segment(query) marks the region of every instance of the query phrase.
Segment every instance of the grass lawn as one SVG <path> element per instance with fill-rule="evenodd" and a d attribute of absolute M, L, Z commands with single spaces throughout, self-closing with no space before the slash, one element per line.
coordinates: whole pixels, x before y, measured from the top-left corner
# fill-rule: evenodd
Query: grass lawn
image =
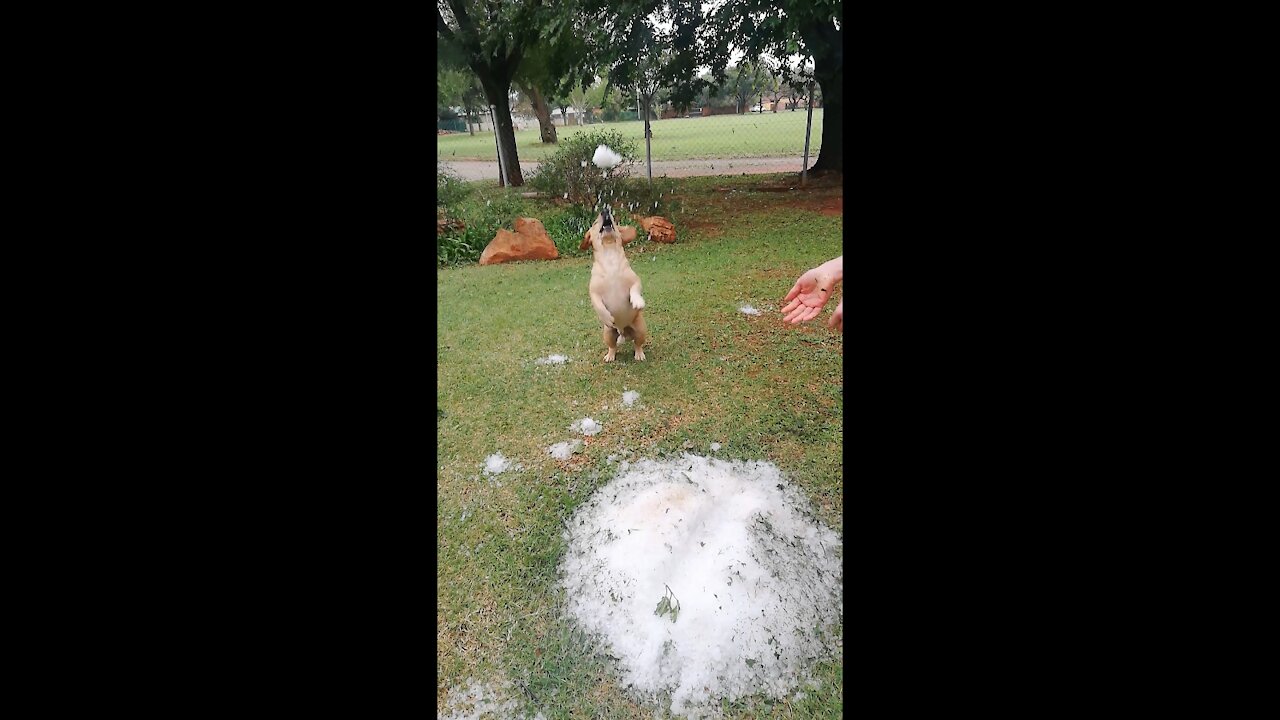
<path fill-rule="evenodd" d="M 591 261 L 585 254 L 551 261 L 438 269 L 437 478 L 438 713 L 449 690 L 472 680 L 511 684 L 527 710 L 552 718 L 652 719 L 653 709 L 634 702 L 618 684 L 610 662 L 565 618 L 556 569 L 564 550 L 563 525 L 581 503 L 618 472 L 607 456 L 636 460 L 685 452 L 774 462 L 807 494 L 823 522 L 842 534 L 843 337 L 824 326 L 839 297 L 815 320 L 801 327 L 783 327 L 778 311 L 781 299 L 801 272 L 842 253 L 842 189 L 822 186 L 803 191 L 762 191 L 762 186 L 787 187 L 794 175 L 696 178 L 678 181 L 677 245 L 660 245 L 642 239 L 628 246 L 632 264 L 643 281 L 650 338 L 646 362 L 634 362 L 632 343 L 621 345 L 617 361 L 604 365 L 599 325 L 586 297 Z M 801 700 L 766 701 L 762 697 L 725 706 L 725 718 L 829 718 L 842 716 L 842 654 L 815 667 L 820 686 Z M 576 437 L 567 426 L 588 415 L 604 427 L 567 461 L 552 459 L 546 447 Z M 489 479 L 483 472 L 485 457 L 497 451 L 520 466 Z M 565 365 L 536 365 L 533 360 L 553 354 L 570 356 Z M 640 392 L 633 407 L 621 404 L 624 390 Z M 738 312 L 745 303 L 764 311 L 759 317 Z"/>
<path fill-rule="evenodd" d="M 799 156 L 804 152 L 806 111 L 797 110 L 774 113 L 714 116 L 651 121 L 653 161 L 753 157 Z M 493 133 L 478 133 L 474 136 L 465 133 L 437 136 L 439 160 L 481 160 L 496 161 L 496 150 Z M 535 122 L 533 127 L 516 133 L 518 155 L 521 161 L 540 161 L 555 151 L 557 145 L 543 145 Z M 557 127 L 558 137 L 570 136 L 585 129 L 607 128 L 620 131 L 625 137 L 635 140 L 643 158 L 644 136 L 642 120 L 600 125 Z M 814 109 L 809 155 L 815 158 L 820 148 L 823 109 Z"/>

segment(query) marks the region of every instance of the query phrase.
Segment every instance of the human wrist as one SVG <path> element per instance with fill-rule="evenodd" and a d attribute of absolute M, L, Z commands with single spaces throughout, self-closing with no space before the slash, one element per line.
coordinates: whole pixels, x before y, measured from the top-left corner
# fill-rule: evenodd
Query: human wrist
<path fill-rule="evenodd" d="M 825 262 L 819 269 L 825 274 L 831 277 L 837 282 L 842 281 L 843 275 L 843 266 L 842 257 Z"/>

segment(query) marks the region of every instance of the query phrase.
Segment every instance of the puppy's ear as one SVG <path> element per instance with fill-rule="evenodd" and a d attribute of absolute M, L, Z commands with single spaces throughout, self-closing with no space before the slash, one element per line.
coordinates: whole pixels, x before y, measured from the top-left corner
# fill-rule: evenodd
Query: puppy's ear
<path fill-rule="evenodd" d="M 635 239 L 637 234 L 636 228 L 633 226 L 619 226 L 619 233 L 624 246 Z"/>
<path fill-rule="evenodd" d="M 584 235 L 583 241 L 580 245 L 579 250 L 584 252 L 591 244 L 591 235 L 592 231 L 590 228 Z"/>

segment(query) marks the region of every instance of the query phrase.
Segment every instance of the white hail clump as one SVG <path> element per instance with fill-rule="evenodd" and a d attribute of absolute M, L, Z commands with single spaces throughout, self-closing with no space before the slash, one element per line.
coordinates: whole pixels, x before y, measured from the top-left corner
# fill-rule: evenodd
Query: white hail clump
<path fill-rule="evenodd" d="M 547 451 L 554 459 L 567 460 L 582 444 L 580 440 L 574 440 L 557 443 L 547 448 Z"/>
<path fill-rule="evenodd" d="M 573 423 L 569 429 L 584 434 L 582 435 L 591 436 L 597 434 L 602 430 L 602 425 L 588 417 L 586 417 Z"/>
<path fill-rule="evenodd" d="M 511 461 L 507 459 L 499 452 L 497 452 L 485 458 L 485 473 L 488 475 L 498 475 L 511 467 Z"/>
<path fill-rule="evenodd" d="M 761 314 L 761 311 L 748 304 L 741 307 L 739 311 L 744 314 L 757 316 Z"/>
<path fill-rule="evenodd" d="M 670 697 L 672 714 L 694 716 L 712 715 L 722 699 L 730 702 L 759 693 L 779 700 L 789 696 L 809 679 L 813 662 L 838 653 L 842 607 L 841 537 L 814 518 L 805 495 L 786 481 L 776 466 L 763 462 L 730 462 L 687 454 L 671 461 L 621 462 L 616 478 L 589 497 L 566 526 L 567 551 L 560 567 L 570 617 L 616 660 L 622 683 L 646 701 Z"/>
<path fill-rule="evenodd" d="M 640 394 L 636 391 L 626 391 L 623 395 L 623 402 L 625 406 L 630 407 L 638 400 Z"/>

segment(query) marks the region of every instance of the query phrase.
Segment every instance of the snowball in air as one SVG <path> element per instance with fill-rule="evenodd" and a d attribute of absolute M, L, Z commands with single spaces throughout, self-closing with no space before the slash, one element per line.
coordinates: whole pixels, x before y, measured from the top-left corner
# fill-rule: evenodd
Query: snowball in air
<path fill-rule="evenodd" d="M 598 168 L 606 169 L 614 167 L 622 162 L 622 157 L 613 151 L 607 146 L 602 144 L 598 146 L 593 158 L 593 162 Z"/>

